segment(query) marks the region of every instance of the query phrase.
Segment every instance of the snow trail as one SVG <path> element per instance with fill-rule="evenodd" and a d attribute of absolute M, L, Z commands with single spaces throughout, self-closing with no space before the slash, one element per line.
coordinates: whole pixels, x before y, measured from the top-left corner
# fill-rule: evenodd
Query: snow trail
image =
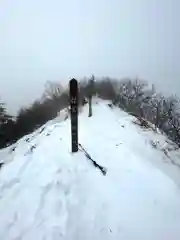
<path fill-rule="evenodd" d="M 51 240 L 62 239 L 68 240 L 113 239 L 138 240 L 142 239 L 153 240 L 165 239 L 178 240 L 180 236 L 180 190 L 173 180 L 148 160 L 153 156 L 160 160 L 161 155 L 148 147 L 143 135 L 139 133 L 137 127 L 132 124 L 128 115 L 122 112 L 118 113 L 107 106 L 105 102 L 100 102 L 93 106 L 93 118 L 88 118 L 86 107 L 79 118 L 79 141 L 97 163 L 108 169 L 106 177 L 87 159 L 82 151 L 71 155 L 70 132 L 70 119 L 59 123 L 55 120 L 47 124 L 42 132 L 33 133 L 29 143 L 22 140 L 17 144 L 17 148 L 13 154 L 13 160 L 5 165 L 0 172 L 0 240 L 7 240 L 24 239 L 22 240 L 43 239 Z"/>

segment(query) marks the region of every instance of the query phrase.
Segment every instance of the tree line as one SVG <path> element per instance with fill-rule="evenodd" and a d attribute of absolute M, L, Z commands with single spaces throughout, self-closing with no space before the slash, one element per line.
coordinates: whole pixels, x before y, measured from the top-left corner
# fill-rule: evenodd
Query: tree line
<path fill-rule="evenodd" d="M 137 117 L 153 124 L 165 133 L 173 141 L 180 147 L 180 121 L 179 100 L 177 96 L 164 97 L 161 93 L 156 93 L 154 86 L 150 87 L 145 81 L 138 79 L 127 79 L 119 80 L 106 77 L 97 79 L 93 75 L 90 79 L 86 78 L 82 79 L 79 83 L 79 108 L 87 101 L 89 101 L 89 117 L 92 116 L 92 96 L 97 96 L 102 99 L 106 100 L 110 100 L 112 104 Z M 68 87 L 63 88 L 60 83 L 47 82 L 44 93 L 39 99 L 34 101 L 30 106 L 22 108 L 19 111 L 16 118 L 13 118 L 7 111 L 5 104 L 0 101 L 0 148 L 5 147 L 15 142 L 22 137 L 32 132 L 50 120 L 56 117 L 59 111 L 69 106 L 69 91 Z"/>

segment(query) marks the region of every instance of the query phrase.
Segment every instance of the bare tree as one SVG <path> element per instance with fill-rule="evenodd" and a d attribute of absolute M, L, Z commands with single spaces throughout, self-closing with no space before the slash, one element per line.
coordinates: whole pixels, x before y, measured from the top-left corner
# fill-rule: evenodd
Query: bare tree
<path fill-rule="evenodd" d="M 101 99 L 110 100 L 114 101 L 116 97 L 117 93 L 117 90 L 115 88 L 117 85 L 115 81 L 116 80 L 111 79 L 107 77 L 103 77 L 105 78 L 102 78 L 97 81 L 96 81 L 95 85 L 95 89 L 94 94 L 97 94 Z"/>
<path fill-rule="evenodd" d="M 47 81 L 45 85 L 45 90 L 43 95 L 43 99 L 56 99 L 60 97 L 63 91 L 63 87 L 62 86 L 59 82 L 55 82 Z"/>
<path fill-rule="evenodd" d="M 164 114 L 164 110 L 165 98 L 160 94 L 154 94 L 150 100 L 149 103 L 151 107 L 152 122 L 154 123 L 156 127 L 161 128 L 164 123 L 164 116 L 165 118 Z"/>
<path fill-rule="evenodd" d="M 145 95 L 145 88 L 147 85 L 148 84 L 144 81 L 137 79 L 136 78 L 133 82 L 131 79 L 125 79 L 120 83 L 119 94 L 118 93 L 117 98 L 116 102 L 119 102 L 119 107 L 123 108 L 125 110 L 134 115 L 138 115 L 139 117 L 143 117 L 143 107 L 142 103 L 146 101 L 144 100 L 148 97 L 146 96 Z"/>
<path fill-rule="evenodd" d="M 177 143 L 180 147 L 180 117 L 179 100 L 176 96 L 172 96 L 168 98 L 167 98 L 165 102 L 164 109 L 164 117 L 166 120 L 166 124 L 163 128 L 163 129 L 171 139 Z"/>

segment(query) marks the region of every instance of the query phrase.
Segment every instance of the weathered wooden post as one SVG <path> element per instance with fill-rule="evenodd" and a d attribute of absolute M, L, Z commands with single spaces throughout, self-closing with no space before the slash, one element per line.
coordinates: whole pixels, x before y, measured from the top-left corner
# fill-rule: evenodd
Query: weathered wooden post
<path fill-rule="evenodd" d="M 90 80 L 89 79 L 88 86 L 88 95 L 89 109 L 89 115 L 87 116 L 91 117 L 92 115 L 92 98 L 94 94 L 94 74 Z"/>
<path fill-rule="evenodd" d="M 70 108 L 71 116 L 71 136 L 72 152 L 77 152 L 78 150 L 78 84 L 77 80 L 73 78 L 74 79 L 71 79 L 69 83 L 70 95 L 70 104 L 71 110 Z"/>

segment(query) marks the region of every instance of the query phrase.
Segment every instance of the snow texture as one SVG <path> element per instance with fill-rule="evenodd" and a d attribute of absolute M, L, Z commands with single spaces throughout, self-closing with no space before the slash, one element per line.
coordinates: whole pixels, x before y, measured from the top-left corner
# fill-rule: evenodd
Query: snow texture
<path fill-rule="evenodd" d="M 66 116 L 52 120 L 33 133 L 24 137 L 12 146 L 0 152 L 0 161 L 5 162 L 0 171 L 0 240 L 57 240 L 61 239 L 70 240 L 89 240 L 96 239 L 101 240 L 115 239 L 132 240 L 136 239 L 141 240 L 176 240 L 180 239 L 180 172 L 178 163 L 179 151 L 168 148 L 174 144 L 167 142 L 167 137 L 149 130 L 143 130 L 132 122 L 134 118 L 116 108 L 110 108 L 104 100 L 93 105 L 93 117 L 88 119 L 88 110 L 86 106 L 79 117 L 79 140 L 82 145 L 96 162 L 108 170 L 105 176 L 88 160 L 83 152 L 71 153 L 70 121 Z M 152 146 L 154 141 L 157 147 Z M 164 147 L 167 152 L 163 151 Z"/>

